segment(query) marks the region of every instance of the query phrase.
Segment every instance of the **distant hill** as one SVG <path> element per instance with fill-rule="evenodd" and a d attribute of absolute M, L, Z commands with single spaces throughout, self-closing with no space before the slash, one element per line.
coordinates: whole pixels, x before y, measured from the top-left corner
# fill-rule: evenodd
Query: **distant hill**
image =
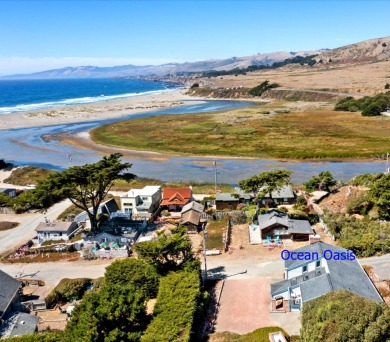
<path fill-rule="evenodd" d="M 299 56 L 305 57 L 312 55 L 316 55 L 315 60 L 322 63 L 339 62 L 349 63 L 382 61 L 390 59 L 390 37 L 386 37 L 368 40 L 330 50 L 326 49 L 308 51 L 260 53 L 252 56 L 237 57 L 233 57 L 226 59 L 216 59 L 201 61 L 181 63 L 169 63 L 156 66 L 152 65 L 139 66 L 129 65 L 110 67 L 83 66 L 75 67 L 69 67 L 39 72 L 30 74 L 16 75 L 12 75 L 1 78 L 6 79 L 41 79 L 76 78 L 101 78 L 124 77 L 152 76 L 161 77 L 169 75 L 175 76 L 189 73 L 193 73 L 216 70 L 215 71 L 231 70 L 237 68 L 245 68 L 254 65 L 269 65 Z"/>
<path fill-rule="evenodd" d="M 367 40 L 357 43 L 333 49 L 327 51 L 322 53 L 315 58 L 318 61 L 322 60 L 324 63 L 328 63 L 330 59 L 332 63 L 333 62 L 353 63 L 358 62 L 369 62 L 382 61 L 390 59 L 390 37 L 382 37 L 384 38 L 379 38 Z"/>
<path fill-rule="evenodd" d="M 70 78 L 99 78 L 122 77 L 153 76 L 179 75 L 184 73 L 199 72 L 214 70 L 230 70 L 236 68 L 244 68 L 253 65 L 271 65 L 275 62 L 279 62 L 297 56 L 306 56 L 320 53 L 325 50 L 315 50 L 313 51 L 285 52 L 274 52 L 242 57 L 234 57 L 226 59 L 217 59 L 193 62 L 164 64 L 156 66 L 152 65 L 139 66 L 129 65 L 110 67 L 82 66 L 76 67 L 69 67 L 44 71 L 30 74 L 26 74 L 12 75 L 1 78 L 5 79 L 47 79 Z"/>

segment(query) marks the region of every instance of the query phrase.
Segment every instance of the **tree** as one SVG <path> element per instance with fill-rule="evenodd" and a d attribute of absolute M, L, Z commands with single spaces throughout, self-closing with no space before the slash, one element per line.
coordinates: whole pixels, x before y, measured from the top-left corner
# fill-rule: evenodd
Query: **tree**
<path fill-rule="evenodd" d="M 283 170 L 274 170 L 276 171 L 263 172 L 257 176 L 253 176 L 247 179 L 241 180 L 239 183 L 239 187 L 246 192 L 250 193 L 252 192 L 255 196 L 262 197 L 268 193 L 270 193 L 280 187 L 290 182 L 291 171 Z"/>
<path fill-rule="evenodd" d="M 157 295 L 159 280 L 159 276 L 155 268 L 144 261 L 139 259 L 125 259 L 116 261 L 106 268 L 105 279 L 105 284 L 108 286 L 131 284 L 144 291 L 145 295 L 149 298 L 153 298 Z"/>
<path fill-rule="evenodd" d="M 185 268 L 186 264 L 194 261 L 195 259 L 192 252 L 192 246 L 184 227 L 180 227 L 171 230 L 172 235 L 166 235 L 164 232 L 159 236 L 157 241 L 142 242 L 134 245 L 134 248 L 140 258 L 155 266 L 160 274 L 165 274 L 171 271 Z"/>
<path fill-rule="evenodd" d="M 260 96 L 266 91 L 272 88 L 276 88 L 281 86 L 280 85 L 276 83 L 274 83 L 270 84 L 268 80 L 266 80 L 257 86 L 249 90 L 248 93 L 254 96 Z"/>
<path fill-rule="evenodd" d="M 362 113 L 363 116 L 379 116 L 383 110 L 382 106 L 376 103 L 372 103 L 363 110 Z"/>
<path fill-rule="evenodd" d="M 93 292 L 85 296 L 81 302 L 75 308 L 72 313 L 72 318 L 68 324 L 65 331 L 65 340 L 68 341 L 138 341 L 148 322 L 146 314 L 145 294 L 138 288 L 133 285 L 116 285 L 112 286 L 103 286 L 101 290 L 97 292 Z"/>
<path fill-rule="evenodd" d="M 330 191 L 330 187 L 336 185 L 336 181 L 333 177 L 332 173 L 329 171 L 321 171 L 318 176 L 313 176 L 308 182 L 304 183 L 306 191 L 311 192 L 316 191 L 314 190 Z"/>
<path fill-rule="evenodd" d="M 385 174 L 380 178 L 375 181 L 371 187 L 369 195 L 371 200 L 379 209 L 379 213 L 382 218 L 389 219 L 390 217 L 390 174 Z"/>
<path fill-rule="evenodd" d="M 378 303 L 368 299 L 359 296 L 348 291 L 343 290 L 341 291 L 335 291 L 308 302 L 303 305 L 302 316 L 301 340 L 304 342 L 315 342 L 319 341 L 326 342 L 363 341 L 377 342 L 388 341 L 390 337 L 390 310 L 385 303 Z"/>
<path fill-rule="evenodd" d="M 56 196 L 67 198 L 77 207 L 87 212 L 89 218 L 91 223 L 91 231 L 97 230 L 97 214 L 99 206 L 106 196 L 117 178 L 125 178 L 128 180 L 135 177 L 131 174 L 121 174 L 126 170 L 132 166 L 128 163 L 121 163 L 120 159 L 122 156 L 119 152 L 105 157 L 96 163 L 92 164 L 87 164 L 83 166 L 75 166 L 63 171 L 49 176 L 45 183 L 45 190 Z"/>

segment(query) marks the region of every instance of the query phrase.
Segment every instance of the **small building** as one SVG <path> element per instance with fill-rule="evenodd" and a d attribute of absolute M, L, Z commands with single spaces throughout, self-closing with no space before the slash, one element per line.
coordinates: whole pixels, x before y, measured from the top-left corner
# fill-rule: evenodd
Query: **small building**
<path fill-rule="evenodd" d="M 78 224 L 75 222 L 71 222 L 55 221 L 51 222 L 43 222 L 39 223 L 39 224 L 35 230 L 37 233 L 37 238 L 32 240 L 37 243 L 41 243 L 45 241 L 52 240 L 58 241 L 62 240 L 67 241 L 71 238 L 78 227 Z"/>
<path fill-rule="evenodd" d="M 281 252 L 284 260 L 285 271 L 284 280 L 271 284 L 271 310 L 276 312 L 297 311 L 301 310 L 304 303 L 336 290 L 347 290 L 361 296 L 377 302 L 383 302 L 383 299 L 374 285 L 355 257 L 351 254 L 352 252 L 340 247 L 322 242 L 318 242 L 290 251 L 285 250 Z M 299 258 L 290 257 L 292 254 L 304 256 Z"/>
<path fill-rule="evenodd" d="M 98 208 L 97 212 L 98 216 L 100 214 L 106 214 L 109 216 L 113 213 L 118 211 L 118 206 L 114 198 L 112 198 L 107 201 L 101 203 Z M 74 221 L 78 223 L 79 225 L 83 223 L 86 228 L 91 228 L 89 217 L 86 211 L 84 211 L 79 214 L 75 216 Z M 89 208 L 89 211 L 92 212 L 92 208 Z"/>
<path fill-rule="evenodd" d="M 259 210 L 254 216 L 253 223 L 249 226 L 251 239 L 255 239 L 259 244 L 268 237 L 272 239 L 278 238 L 281 239 L 289 239 L 303 241 L 309 240 L 310 235 L 311 236 L 315 234 L 310 224 L 307 220 L 300 220 L 292 219 L 286 214 L 275 210 L 271 210 L 265 214 L 259 214 Z"/>
<path fill-rule="evenodd" d="M 204 205 L 195 201 L 193 201 L 189 203 L 185 205 L 184 205 L 181 211 L 181 215 L 182 215 L 188 211 L 193 210 L 198 212 L 201 213 L 204 211 Z"/>
<path fill-rule="evenodd" d="M 20 306 L 20 295 L 19 291 L 22 284 L 17 280 L 6 273 L 0 270 L 0 322 L 9 314 L 13 311 L 19 310 Z"/>
<path fill-rule="evenodd" d="M 3 323 L 0 327 L 0 337 L 5 339 L 30 334 L 32 334 L 37 331 L 37 325 L 40 317 L 21 312 L 17 312 L 11 314 Z"/>
<path fill-rule="evenodd" d="M 17 195 L 17 190 L 13 188 L 0 188 L 0 193 L 2 193 L 10 197 L 11 198 L 15 198 Z"/>
<path fill-rule="evenodd" d="M 216 202 L 215 200 L 217 210 L 223 210 L 225 209 L 236 210 L 238 205 L 240 202 L 239 197 L 229 193 L 217 193 L 216 196 Z"/>
<path fill-rule="evenodd" d="M 126 214 L 131 215 L 135 218 L 150 218 L 152 215 L 158 208 L 162 197 L 161 188 L 160 186 L 146 186 L 142 189 L 134 189 L 130 190 L 124 195 L 120 199 L 121 206 L 121 210 Z"/>
<path fill-rule="evenodd" d="M 198 230 L 200 226 L 200 222 L 201 214 L 200 212 L 193 209 L 191 209 L 182 214 L 181 221 L 184 226 L 186 226 L 188 234 L 189 233 L 198 233 Z"/>
<path fill-rule="evenodd" d="M 295 203 L 296 199 L 296 195 L 294 191 L 293 190 L 291 185 L 284 185 L 275 190 L 271 192 L 271 195 L 268 193 L 262 197 L 259 197 L 259 205 L 264 207 L 265 206 L 291 205 Z M 259 190 L 261 191 L 263 188 Z"/>
<path fill-rule="evenodd" d="M 192 190 L 191 188 L 164 188 L 163 191 L 162 200 L 160 204 L 160 208 L 166 209 L 171 212 L 181 212 L 184 206 L 190 202 L 193 201 Z"/>

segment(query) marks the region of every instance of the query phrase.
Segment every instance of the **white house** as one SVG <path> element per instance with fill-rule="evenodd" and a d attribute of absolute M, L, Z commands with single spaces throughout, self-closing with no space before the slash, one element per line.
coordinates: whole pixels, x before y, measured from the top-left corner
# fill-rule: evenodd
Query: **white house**
<path fill-rule="evenodd" d="M 126 213 L 131 214 L 135 217 L 148 218 L 156 211 L 159 206 L 162 197 L 161 186 L 146 186 L 142 189 L 134 189 L 130 190 L 124 195 L 120 199 L 121 206 L 121 210 Z"/>
<path fill-rule="evenodd" d="M 322 242 L 317 242 L 310 245 L 306 246 L 290 251 L 286 250 L 282 251 L 281 256 L 285 264 L 285 280 L 271 284 L 271 297 L 272 311 L 278 312 L 297 311 L 301 310 L 304 303 L 319 297 L 332 291 L 345 289 L 366 298 L 379 302 L 383 302 L 383 299 L 357 260 L 355 255 L 346 249 Z"/>
<path fill-rule="evenodd" d="M 35 230 L 37 233 L 37 243 L 41 243 L 48 240 L 63 240 L 68 241 L 73 235 L 78 226 L 77 222 L 68 222 L 56 221 L 54 222 L 43 222 L 39 223 L 39 224 Z"/>

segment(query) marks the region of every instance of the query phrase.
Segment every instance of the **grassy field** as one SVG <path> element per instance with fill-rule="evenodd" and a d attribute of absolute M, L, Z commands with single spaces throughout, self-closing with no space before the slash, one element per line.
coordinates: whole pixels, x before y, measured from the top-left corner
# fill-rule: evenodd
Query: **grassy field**
<path fill-rule="evenodd" d="M 206 241 L 206 246 L 207 250 L 216 249 L 220 249 L 221 251 L 224 247 L 222 239 L 223 232 L 227 227 L 227 218 L 222 218 L 224 219 L 216 220 L 209 220 L 207 227 L 207 231 L 208 235 Z"/>
<path fill-rule="evenodd" d="M 5 179 L 3 183 L 7 183 L 16 185 L 25 186 L 31 184 L 37 184 L 37 182 L 45 179 L 51 174 L 56 171 L 36 167 L 32 166 L 27 166 L 25 167 L 20 167 L 13 170 L 9 178 Z"/>
<path fill-rule="evenodd" d="M 92 139 L 97 143 L 137 150 L 144 150 L 186 155 L 208 155 L 267 158 L 310 159 L 325 158 L 329 159 L 352 158 L 367 158 L 371 156 L 386 153 L 390 142 L 390 117 L 363 117 L 360 113 L 338 112 L 327 110 L 312 110 L 300 112 L 283 112 L 283 108 L 276 108 L 261 106 L 255 106 L 250 108 L 245 108 L 213 113 L 153 117 L 138 119 L 102 126 L 91 132 Z M 267 110 L 271 114 L 264 114 Z"/>

